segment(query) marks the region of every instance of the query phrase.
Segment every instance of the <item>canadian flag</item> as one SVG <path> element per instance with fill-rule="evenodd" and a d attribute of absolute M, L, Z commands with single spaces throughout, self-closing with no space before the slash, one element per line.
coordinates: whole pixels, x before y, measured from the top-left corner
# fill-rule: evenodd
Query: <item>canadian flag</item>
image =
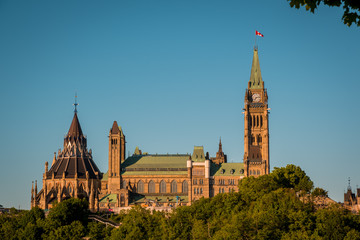
<path fill-rule="evenodd" d="M 264 35 L 257 31 L 255 31 L 255 34 L 259 36 L 264 37 Z"/>

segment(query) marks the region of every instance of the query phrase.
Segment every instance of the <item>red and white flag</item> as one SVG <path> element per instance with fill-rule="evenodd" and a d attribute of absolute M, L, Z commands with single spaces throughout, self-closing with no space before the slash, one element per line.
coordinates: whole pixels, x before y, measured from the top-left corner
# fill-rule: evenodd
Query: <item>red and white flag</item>
<path fill-rule="evenodd" d="M 255 31 L 255 34 L 259 36 L 264 37 L 264 35 L 257 31 Z"/>

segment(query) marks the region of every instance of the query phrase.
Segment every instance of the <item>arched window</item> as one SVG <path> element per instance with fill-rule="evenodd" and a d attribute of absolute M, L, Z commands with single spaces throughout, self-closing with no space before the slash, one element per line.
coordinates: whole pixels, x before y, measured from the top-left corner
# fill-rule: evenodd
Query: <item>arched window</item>
<path fill-rule="evenodd" d="M 262 128 L 263 124 L 263 118 L 264 117 L 260 116 L 260 125 Z"/>
<path fill-rule="evenodd" d="M 197 194 L 199 194 L 199 188 L 197 188 Z"/>
<path fill-rule="evenodd" d="M 255 128 L 256 125 L 255 116 L 253 116 L 253 125 Z"/>
<path fill-rule="evenodd" d="M 252 170 L 250 170 L 249 175 L 252 175 Z"/>
<path fill-rule="evenodd" d="M 203 194 L 203 190 L 204 189 L 200 188 L 200 194 Z"/>
<path fill-rule="evenodd" d="M 261 143 L 262 141 L 262 139 L 261 135 L 258 135 L 258 143 Z"/>
<path fill-rule="evenodd" d="M 252 117 L 250 115 L 249 120 L 250 129 L 252 126 Z"/>
<path fill-rule="evenodd" d="M 188 184 L 186 180 L 182 182 L 182 193 L 188 193 Z"/>
<path fill-rule="evenodd" d="M 196 194 L 196 188 L 194 188 L 194 194 Z"/>
<path fill-rule="evenodd" d="M 151 180 L 148 184 L 148 193 L 155 193 L 155 185 L 154 181 Z"/>
<path fill-rule="evenodd" d="M 122 183 L 122 188 L 125 189 L 126 189 L 127 185 L 127 181 L 125 180 L 123 180 Z"/>
<path fill-rule="evenodd" d="M 143 193 L 144 191 L 144 183 L 141 179 L 137 184 L 137 192 L 139 193 Z"/>
<path fill-rule="evenodd" d="M 68 186 L 68 193 L 71 194 L 72 194 L 72 187 L 70 183 Z"/>
<path fill-rule="evenodd" d="M 160 193 L 166 193 L 166 184 L 164 180 L 163 179 L 160 183 Z"/>
<path fill-rule="evenodd" d="M 260 175 L 260 171 L 258 169 L 257 171 L 257 175 Z"/>
<path fill-rule="evenodd" d="M 174 179 L 171 183 L 171 193 L 177 193 L 177 183 Z"/>
<path fill-rule="evenodd" d="M 257 120 L 256 124 L 257 128 L 259 125 L 259 116 L 257 116 Z"/>

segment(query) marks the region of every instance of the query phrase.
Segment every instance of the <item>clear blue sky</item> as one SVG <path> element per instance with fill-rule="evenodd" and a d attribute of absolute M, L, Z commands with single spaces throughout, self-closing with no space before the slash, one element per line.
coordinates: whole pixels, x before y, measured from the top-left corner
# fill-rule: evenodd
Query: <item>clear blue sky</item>
<path fill-rule="evenodd" d="M 343 201 L 343 193 L 347 185 L 347 179 L 351 176 L 353 188 L 360 183 L 359 166 L 360 109 L 358 102 L 360 83 L 359 68 L 360 44 L 360 28 L 344 26 L 341 21 L 342 9 L 322 7 L 314 14 L 291 8 L 287 1 L 204 1 L 135 1 L 0 1 L 0 162 L 0 205 L 30 208 L 31 181 L 37 179 L 41 188 L 45 161 L 52 161 L 53 153 L 61 148 L 72 119 L 74 94 L 78 93 L 79 119 L 97 165 L 103 172 L 107 171 L 108 143 L 107 135 L 115 119 L 122 127 L 127 139 L 127 149 L 132 153 L 136 146 L 149 153 L 191 153 L 194 145 L 201 145 L 213 156 L 217 150 L 220 135 L 229 161 L 242 162 L 244 121 L 242 111 L 245 91 L 250 75 L 255 29 L 265 35 L 258 41 L 261 70 L 269 94 L 270 116 L 270 142 L 271 168 L 293 164 L 301 166 L 317 185 L 326 189 L 335 201 Z"/>

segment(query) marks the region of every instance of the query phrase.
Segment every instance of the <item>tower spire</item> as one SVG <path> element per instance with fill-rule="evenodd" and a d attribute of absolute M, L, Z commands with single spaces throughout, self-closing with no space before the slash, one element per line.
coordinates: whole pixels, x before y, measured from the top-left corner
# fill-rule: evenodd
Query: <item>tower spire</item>
<path fill-rule="evenodd" d="M 77 113 L 77 107 L 79 104 L 77 102 L 77 93 L 75 93 L 75 101 L 73 105 L 74 105 L 74 113 Z"/>
<path fill-rule="evenodd" d="M 264 84 L 262 78 L 259 60 L 258 52 L 258 48 L 256 47 L 254 47 L 254 49 L 252 65 L 250 79 L 248 84 L 248 88 L 251 89 L 262 89 L 264 88 Z"/>

